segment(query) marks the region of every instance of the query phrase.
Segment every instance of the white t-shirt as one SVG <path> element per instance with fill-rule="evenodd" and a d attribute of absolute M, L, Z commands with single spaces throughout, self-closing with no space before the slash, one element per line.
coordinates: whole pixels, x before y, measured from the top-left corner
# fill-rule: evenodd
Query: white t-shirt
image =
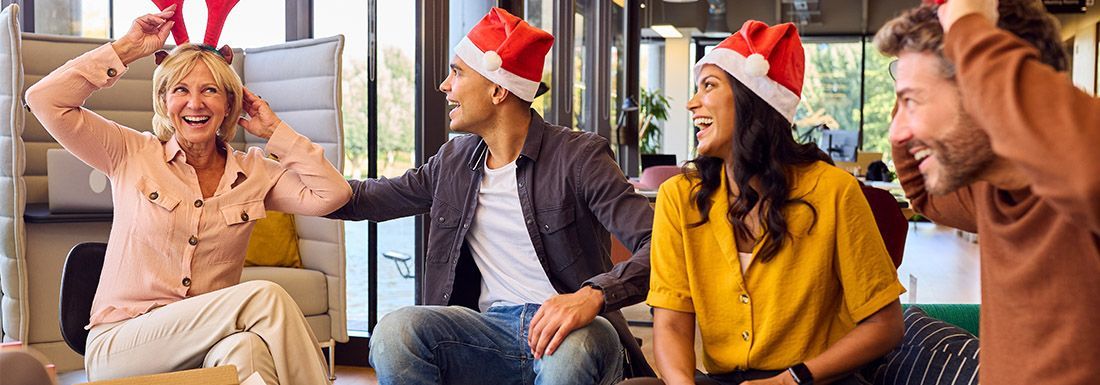
<path fill-rule="evenodd" d="M 486 164 L 478 195 L 478 202 L 471 229 L 465 237 L 482 276 L 479 306 L 483 312 L 494 304 L 519 305 L 529 303 L 540 304 L 557 294 L 538 259 L 526 226 L 518 195 L 517 174 L 517 165 L 515 161 L 494 171 Z"/>

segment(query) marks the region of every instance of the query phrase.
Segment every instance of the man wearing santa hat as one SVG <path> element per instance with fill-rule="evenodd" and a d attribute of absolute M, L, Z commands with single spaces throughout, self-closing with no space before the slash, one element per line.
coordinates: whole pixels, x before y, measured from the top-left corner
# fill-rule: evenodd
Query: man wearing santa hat
<path fill-rule="evenodd" d="M 643 375 L 652 374 L 619 309 L 639 302 L 647 296 L 649 272 L 649 240 L 653 213 L 647 199 L 635 193 L 615 162 L 607 140 L 591 133 L 577 132 L 547 123 L 529 107 L 539 90 L 545 56 L 553 44 L 553 36 L 496 7 L 477 24 L 455 48 L 450 73 L 439 87 L 451 104 L 450 130 L 471 134 L 450 140 L 424 165 L 394 179 L 351 180 L 353 199 L 330 218 L 382 221 L 410 215 L 428 214 L 431 225 L 423 272 L 423 306 L 404 307 L 382 318 L 371 338 L 371 362 L 382 384 L 492 383 L 615 384 L 624 374 Z M 631 259 L 612 265 L 609 255 L 612 234 L 634 252 Z"/>

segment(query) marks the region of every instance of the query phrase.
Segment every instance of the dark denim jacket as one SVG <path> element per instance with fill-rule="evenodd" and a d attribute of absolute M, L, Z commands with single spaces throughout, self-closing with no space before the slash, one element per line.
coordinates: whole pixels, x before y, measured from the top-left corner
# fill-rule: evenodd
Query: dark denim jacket
<path fill-rule="evenodd" d="M 573 293 L 587 283 L 602 289 L 605 297 L 604 316 L 614 325 L 628 353 L 634 376 L 652 374 L 619 309 L 643 301 L 649 288 L 649 256 L 653 211 L 646 198 L 636 194 L 616 163 L 606 139 L 591 133 L 577 132 L 547 123 L 533 110 L 530 127 L 517 164 L 518 193 L 527 229 L 539 260 L 557 293 Z M 467 246 L 466 236 L 474 216 L 487 148 L 479 136 L 467 135 L 450 140 L 424 165 L 394 179 L 350 180 L 354 195 L 347 205 L 327 217 L 339 219 L 382 221 L 412 215 L 428 213 L 431 221 L 423 277 L 423 305 L 459 305 L 477 309 L 481 277 Z M 634 253 L 631 258 L 613 266 L 610 260 L 611 233 Z"/>

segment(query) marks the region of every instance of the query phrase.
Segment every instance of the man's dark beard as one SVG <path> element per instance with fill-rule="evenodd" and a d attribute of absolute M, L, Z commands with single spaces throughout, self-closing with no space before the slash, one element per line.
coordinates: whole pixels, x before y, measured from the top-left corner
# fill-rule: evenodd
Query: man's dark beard
<path fill-rule="evenodd" d="M 979 176 L 986 171 L 995 158 L 988 136 L 959 105 L 958 121 L 946 139 L 933 143 L 929 143 L 941 167 L 939 180 L 936 186 L 927 186 L 930 192 L 937 194 L 944 194 L 952 192 L 962 187 L 976 182 Z"/>

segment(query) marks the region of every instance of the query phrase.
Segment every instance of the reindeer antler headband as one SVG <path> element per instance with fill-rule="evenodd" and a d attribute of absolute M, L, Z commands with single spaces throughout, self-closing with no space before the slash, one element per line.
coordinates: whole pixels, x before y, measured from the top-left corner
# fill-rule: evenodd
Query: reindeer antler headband
<path fill-rule="evenodd" d="M 208 15 L 206 28 L 203 43 L 198 46 L 216 53 L 223 57 L 227 63 L 231 64 L 233 57 L 232 49 L 227 45 L 223 45 L 220 49 L 216 47 L 228 15 L 232 9 L 240 0 L 206 0 Z M 172 29 L 172 34 L 176 45 L 181 45 L 189 42 L 189 37 L 185 25 L 183 15 L 183 6 L 184 0 L 151 0 L 159 9 L 163 10 L 175 4 L 176 10 L 171 19 L 175 23 Z M 168 54 L 165 50 L 156 52 L 156 64 L 160 64 Z"/>

